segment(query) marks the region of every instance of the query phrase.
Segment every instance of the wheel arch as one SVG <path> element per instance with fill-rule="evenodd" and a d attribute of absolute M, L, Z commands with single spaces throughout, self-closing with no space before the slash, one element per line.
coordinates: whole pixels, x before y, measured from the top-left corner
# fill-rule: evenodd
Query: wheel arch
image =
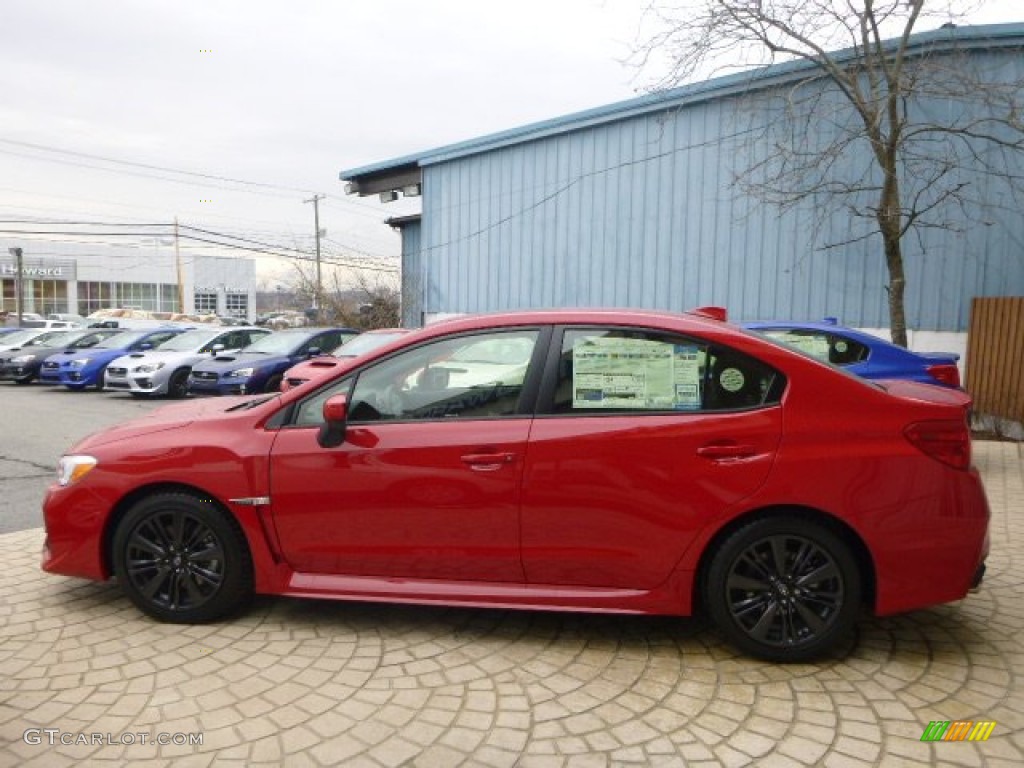
<path fill-rule="evenodd" d="M 105 573 L 109 575 L 113 574 L 113 542 L 116 531 L 122 519 L 133 506 L 144 498 L 161 493 L 175 493 L 191 496 L 197 499 L 213 503 L 238 530 L 249 551 L 250 567 L 254 567 L 253 560 L 252 545 L 244 527 L 233 512 L 213 494 L 198 487 L 184 483 L 162 482 L 142 486 L 134 489 L 123 497 L 116 503 L 107 519 L 101 542 L 101 563 Z"/>
<path fill-rule="evenodd" d="M 862 598 L 865 605 L 874 607 L 876 591 L 876 570 L 874 560 L 862 537 L 848 524 L 832 515 L 812 507 L 793 505 L 778 505 L 751 510 L 729 521 L 714 533 L 701 553 L 693 581 L 691 599 L 696 611 L 705 612 L 704 593 L 708 572 L 715 555 L 725 540 L 740 528 L 756 520 L 790 518 L 801 519 L 821 525 L 837 536 L 849 547 L 857 563 L 861 578 Z"/>

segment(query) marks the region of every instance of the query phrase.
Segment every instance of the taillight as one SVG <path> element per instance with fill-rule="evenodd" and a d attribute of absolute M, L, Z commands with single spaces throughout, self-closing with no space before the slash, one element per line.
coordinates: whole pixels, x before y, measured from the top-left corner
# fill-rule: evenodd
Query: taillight
<path fill-rule="evenodd" d="M 954 364 L 937 364 L 926 367 L 926 372 L 939 383 L 952 387 L 960 387 L 960 381 L 959 368 Z"/>
<path fill-rule="evenodd" d="M 965 470 L 970 467 L 970 436 L 966 423 L 958 420 L 918 422 L 910 425 L 904 430 L 904 434 L 910 443 L 927 455 L 941 462 L 957 469 Z"/>

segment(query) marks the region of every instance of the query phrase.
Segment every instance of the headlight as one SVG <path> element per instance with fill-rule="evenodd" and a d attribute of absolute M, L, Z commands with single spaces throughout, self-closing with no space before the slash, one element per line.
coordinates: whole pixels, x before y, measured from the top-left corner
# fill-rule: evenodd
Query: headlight
<path fill-rule="evenodd" d="M 78 481 L 91 471 L 98 463 L 96 458 L 86 455 L 67 455 L 61 457 L 57 469 L 57 478 L 60 486 L 67 486 Z"/>
<path fill-rule="evenodd" d="M 17 364 L 23 364 L 32 362 L 37 359 L 37 356 L 33 354 L 24 355 L 12 358 L 10 362 Z"/>
<path fill-rule="evenodd" d="M 80 368 L 85 366 L 91 361 L 87 358 L 83 358 L 70 361 L 70 367 Z"/>
<path fill-rule="evenodd" d="M 253 367 L 249 367 L 230 371 L 228 374 L 229 377 L 249 377 L 253 375 L 255 368 Z"/>
<path fill-rule="evenodd" d="M 164 362 L 158 362 L 152 363 L 143 364 L 135 368 L 134 371 L 138 373 L 151 373 L 162 369 L 167 364 Z"/>

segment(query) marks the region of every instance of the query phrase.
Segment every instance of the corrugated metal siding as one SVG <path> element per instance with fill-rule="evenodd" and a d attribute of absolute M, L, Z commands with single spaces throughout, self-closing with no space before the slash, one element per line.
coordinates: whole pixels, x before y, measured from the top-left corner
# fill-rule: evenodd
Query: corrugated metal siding
<path fill-rule="evenodd" d="M 764 118 L 730 100 L 716 100 L 605 124 L 425 166 L 421 246 L 425 313 L 471 312 L 566 305 L 631 306 L 682 310 L 704 304 L 726 305 L 735 321 L 775 317 L 814 319 L 836 314 L 847 324 L 865 327 L 888 326 L 887 277 L 878 236 L 857 240 L 870 224 L 838 215 L 818 230 L 812 202 L 783 213 L 756 204 L 730 185 L 739 164 L 765 149 L 756 140 Z M 1024 221 L 1016 211 L 1003 210 L 990 225 L 957 232 L 935 229 L 905 240 L 908 325 L 919 330 L 966 331 L 971 296 L 1024 292 L 1024 260 L 1019 255 L 1024 236 Z M 848 242 L 843 248 L 821 251 L 825 242 Z M 1011 71 L 1024 78 L 1024 66 L 1017 60 Z"/>
<path fill-rule="evenodd" d="M 401 323 L 404 328 L 419 327 L 423 324 L 423 309 L 424 291 L 426 287 L 421 250 L 421 222 L 407 222 L 401 228 L 402 237 L 401 308 Z"/>

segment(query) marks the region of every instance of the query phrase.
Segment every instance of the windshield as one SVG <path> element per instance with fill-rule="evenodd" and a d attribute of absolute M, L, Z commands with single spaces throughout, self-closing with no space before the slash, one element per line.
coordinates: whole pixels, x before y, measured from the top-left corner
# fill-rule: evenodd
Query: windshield
<path fill-rule="evenodd" d="M 386 333 L 366 333 L 355 337 L 351 340 L 332 351 L 333 356 L 347 358 L 359 356 L 382 346 L 404 335 L 401 331 Z"/>
<path fill-rule="evenodd" d="M 305 333 L 291 333 L 278 331 L 265 336 L 244 349 L 245 354 L 256 353 L 270 355 L 289 355 L 299 345 L 310 336 Z"/>
<path fill-rule="evenodd" d="M 26 329 L 3 335 L 0 339 L 0 346 L 9 347 L 20 346 L 42 335 L 39 329 Z"/>
<path fill-rule="evenodd" d="M 100 349 L 116 349 L 128 347 L 148 335 L 149 331 L 136 331 L 123 333 L 104 340 L 98 344 L 93 348 Z"/>
<path fill-rule="evenodd" d="M 222 334 L 220 331 L 214 332 L 199 329 L 185 332 L 170 339 L 159 347 L 161 351 L 191 351 L 200 349 Z"/>
<path fill-rule="evenodd" d="M 61 332 L 50 334 L 45 334 L 35 339 L 25 346 L 64 347 L 86 334 L 82 331 L 61 331 Z"/>

